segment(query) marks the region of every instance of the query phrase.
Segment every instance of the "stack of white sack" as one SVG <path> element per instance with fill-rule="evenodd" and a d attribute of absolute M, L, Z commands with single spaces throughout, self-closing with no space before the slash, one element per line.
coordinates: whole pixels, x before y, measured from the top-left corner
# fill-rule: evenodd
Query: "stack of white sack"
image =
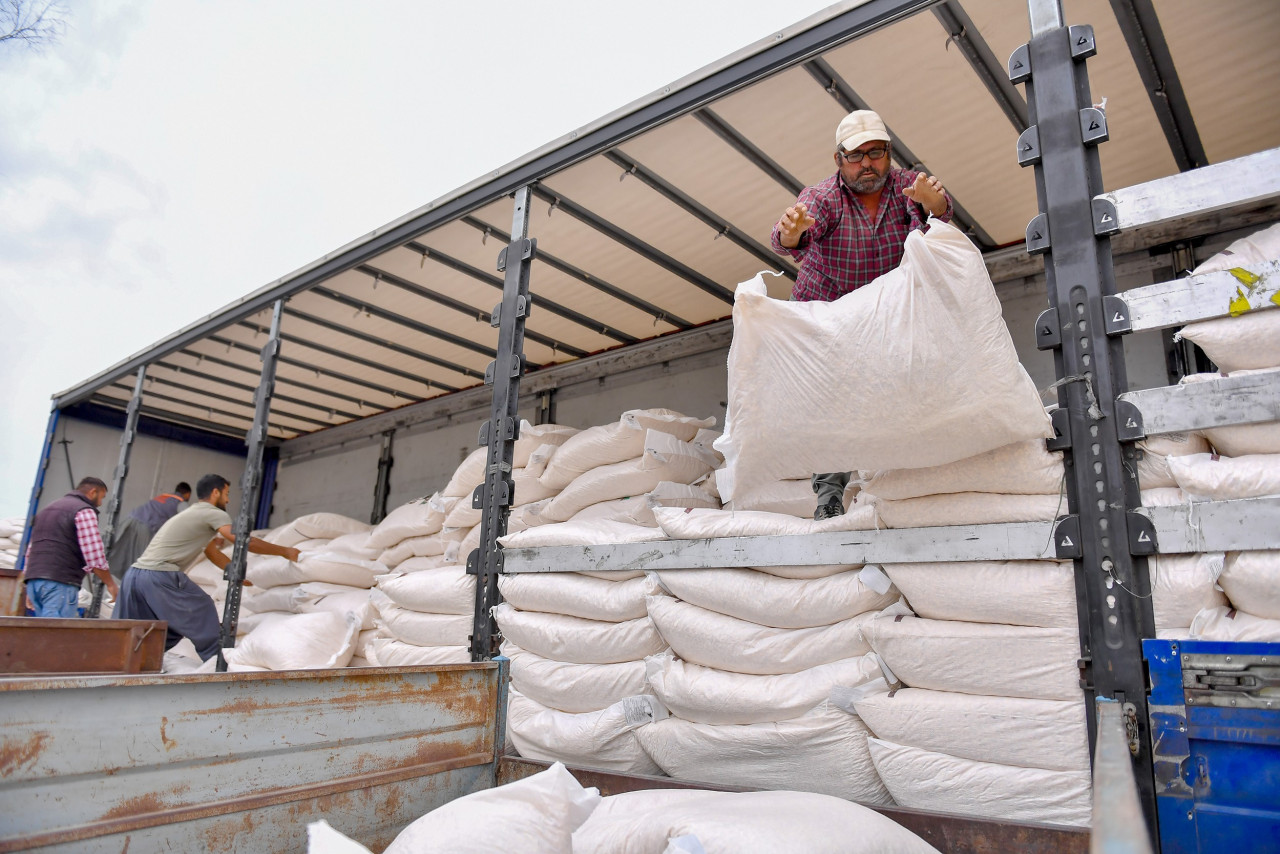
<path fill-rule="evenodd" d="M 866 747 L 868 731 L 850 707 L 851 694 L 885 685 L 862 628 L 898 595 L 881 571 L 852 566 L 690 569 L 651 572 L 646 580 L 647 613 L 670 650 L 651 656 L 644 662 L 648 687 L 670 711 L 670 717 L 636 732 L 645 751 L 669 776 L 730 786 L 805 790 L 868 803 L 891 803 L 872 765 Z"/>
<path fill-rule="evenodd" d="M 816 472 L 917 468 L 938 466 L 1053 433 L 1033 382 L 1019 362 L 979 250 L 956 227 L 932 220 L 928 231 L 909 235 L 900 267 L 834 302 L 791 302 L 769 298 L 760 278 L 738 285 L 733 311 L 734 331 L 728 366 L 728 411 L 725 434 L 715 445 L 726 456 L 726 468 L 717 474 L 718 491 L 726 504 L 766 484 L 805 478 Z"/>
<path fill-rule="evenodd" d="M 926 854 L 935 850 L 914 834 L 871 809 L 820 794 L 782 791 L 736 793 L 673 789 L 639 790 L 601 799 L 598 789 L 582 787 L 564 766 L 558 762 L 545 771 L 505 785 L 461 797 L 431 811 L 406 827 L 385 850 L 385 854 L 411 854 L 431 850 L 465 854 L 514 851 L 566 854 L 616 854 L 647 852 L 730 854 L 747 851 L 800 852 L 811 854 Z M 308 824 L 308 854 L 367 854 L 370 850 L 321 821 Z"/>
<path fill-rule="evenodd" d="M 865 628 L 871 644 L 893 678 L 907 687 L 891 694 L 863 697 L 854 706 L 875 735 L 870 750 L 882 779 L 899 804 L 915 808 L 975 814 L 991 818 L 1083 826 L 1090 822 L 1090 783 L 1084 698 L 1078 680 L 1079 638 L 1073 563 L 1044 560 L 892 564 L 882 567 L 913 608 L 875 620 Z M 1221 555 L 1163 555 L 1149 559 L 1157 631 L 1186 637 L 1188 623 L 1200 609 L 1223 600 L 1213 583 L 1223 560 Z M 981 799 L 971 798 L 975 788 L 991 794 Z"/>
<path fill-rule="evenodd" d="M 435 566 L 430 558 L 413 557 L 405 560 L 391 573 L 379 577 L 371 596 L 379 633 L 366 642 L 365 653 L 367 664 L 378 666 L 432 665 L 470 662 L 469 645 L 475 606 L 476 577 L 467 573 L 464 565 Z"/>
<path fill-rule="evenodd" d="M 25 517 L 14 517 L 0 520 L 0 569 L 14 569 L 16 564 L 26 523 Z"/>

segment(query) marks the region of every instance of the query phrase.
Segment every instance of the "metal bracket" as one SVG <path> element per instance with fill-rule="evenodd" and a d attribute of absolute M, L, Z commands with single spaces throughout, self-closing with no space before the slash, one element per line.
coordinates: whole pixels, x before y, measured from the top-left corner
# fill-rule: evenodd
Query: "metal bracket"
<path fill-rule="evenodd" d="M 1157 535 L 1155 527 L 1150 518 L 1141 513 L 1131 510 L 1126 515 L 1129 546 L 1130 554 L 1138 556 L 1155 554 L 1158 550 Z"/>
<path fill-rule="evenodd" d="M 1096 55 L 1097 49 L 1094 31 L 1092 25 L 1077 25 L 1069 27 L 1069 36 L 1071 44 L 1071 57 L 1077 61 L 1089 58 Z"/>
<path fill-rule="evenodd" d="M 466 562 L 466 572 L 470 575 L 479 575 L 481 560 L 480 549 L 477 548 L 471 551 L 468 555 Z M 494 557 L 495 565 L 499 572 L 501 572 L 504 564 L 504 552 L 499 548 Z"/>
<path fill-rule="evenodd" d="M 533 256 L 536 243 L 536 239 L 527 239 L 522 240 L 521 260 L 526 260 Z M 501 250 L 498 256 L 497 272 L 505 272 L 507 265 L 509 245 Z"/>
<path fill-rule="evenodd" d="M 1182 657 L 1183 694 L 1186 705 L 1264 709 L 1280 709 L 1280 661 L 1274 656 L 1233 654 L 1187 654 Z"/>
<path fill-rule="evenodd" d="M 1094 229 L 1095 236 L 1100 237 L 1120 232 L 1119 215 L 1113 202 L 1105 198 L 1094 198 L 1091 203 L 1093 215 Z"/>
<path fill-rule="evenodd" d="M 525 356 L 521 355 L 516 358 L 512 361 L 512 366 L 509 378 L 516 378 L 522 376 L 525 368 Z M 484 385 L 493 385 L 496 368 L 496 359 L 487 365 L 485 374 Z"/>
<path fill-rule="evenodd" d="M 1061 329 L 1058 322 L 1058 313 L 1056 308 L 1050 308 L 1043 311 L 1038 317 L 1035 325 L 1036 345 L 1039 350 L 1057 349 L 1062 346 Z"/>
<path fill-rule="evenodd" d="M 1141 411 L 1130 401 L 1118 399 L 1115 405 L 1115 409 L 1117 421 L 1117 438 L 1122 442 L 1131 442 L 1145 438 L 1146 434 Z"/>
<path fill-rule="evenodd" d="M 523 295 L 517 295 L 517 318 L 527 318 L 531 312 L 531 300 L 529 296 Z M 502 304 L 500 302 L 492 311 L 489 325 L 493 328 L 499 328 L 501 321 Z"/>
<path fill-rule="evenodd" d="M 1121 297 L 1117 295 L 1105 295 L 1103 299 L 1104 325 L 1105 331 L 1108 336 L 1117 336 L 1130 333 L 1132 329 L 1128 303 Z"/>
<path fill-rule="evenodd" d="M 1078 515 L 1066 515 L 1058 518 L 1054 531 L 1055 557 L 1059 560 L 1072 560 L 1082 558 L 1083 554 L 1080 529 L 1080 521 Z"/>
<path fill-rule="evenodd" d="M 1109 136 L 1105 114 L 1101 109 L 1091 106 L 1080 110 L 1080 123 L 1083 141 L 1085 145 L 1096 145 L 1108 140 Z"/>
<path fill-rule="evenodd" d="M 1065 451 L 1071 449 L 1070 412 L 1066 409 L 1061 407 L 1052 411 L 1050 415 L 1054 436 L 1046 440 L 1046 449 L 1050 451 Z"/>
<path fill-rule="evenodd" d="M 1026 232 L 1026 250 L 1030 255 L 1043 254 L 1051 249 L 1049 228 L 1047 214 L 1041 212 L 1029 222 Z"/>
<path fill-rule="evenodd" d="M 514 482 L 507 477 L 499 478 L 497 494 L 495 498 L 495 503 L 500 506 L 510 506 L 514 488 Z M 483 501 L 485 484 L 481 484 L 472 492 L 472 509 L 484 509 Z"/>
<path fill-rule="evenodd" d="M 515 420 L 510 417 L 502 419 L 503 439 L 515 440 L 518 436 L 517 426 Z M 489 443 L 489 436 L 491 428 L 491 420 L 486 420 L 480 428 L 478 446 L 487 446 Z"/>
<path fill-rule="evenodd" d="M 1023 44 L 1014 50 L 1010 56 L 1007 67 L 1010 80 L 1013 84 L 1024 83 L 1032 78 L 1032 70 L 1028 44 Z"/>
<path fill-rule="evenodd" d="M 1038 126 L 1032 125 L 1024 130 L 1020 135 L 1017 144 L 1017 157 L 1019 165 L 1023 167 L 1031 166 L 1041 162 L 1041 151 L 1039 141 Z"/>
<path fill-rule="evenodd" d="M 1081 689 L 1085 691 L 1090 691 L 1094 688 L 1092 677 L 1092 657 L 1087 655 L 1077 659 L 1077 667 L 1079 674 L 1079 681 Z"/>

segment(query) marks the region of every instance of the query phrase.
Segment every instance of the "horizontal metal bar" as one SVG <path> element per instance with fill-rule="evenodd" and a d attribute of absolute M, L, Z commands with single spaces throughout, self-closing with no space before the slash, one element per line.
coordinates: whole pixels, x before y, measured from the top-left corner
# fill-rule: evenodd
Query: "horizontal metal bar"
<path fill-rule="evenodd" d="M 474 279 L 495 289 L 501 294 L 503 285 L 503 279 L 417 241 L 410 241 L 405 248 L 418 252 L 429 259 Z M 545 298 L 535 298 L 535 306 L 575 323 L 597 333 L 624 343 L 632 343 L 639 339 L 603 322 L 589 317 L 560 304 Z M 561 349 L 578 357 L 587 353 L 583 350 L 562 344 Z"/>
<path fill-rule="evenodd" d="M 933 8 L 933 13 L 978 77 L 1019 134 L 1028 127 L 1028 111 L 1027 104 L 1010 81 L 1003 62 L 998 60 L 959 2 L 948 0 Z"/>
<path fill-rule="evenodd" d="M 198 429 L 198 430 L 243 441 L 246 431 L 220 423 L 205 420 L 149 406 L 144 404 L 139 410 L 140 414 L 155 419 Z M 92 395 L 86 403 L 92 404 L 125 413 L 128 401 L 107 395 L 101 390 Z M 120 388 L 117 383 L 106 388 Z"/>
<path fill-rule="evenodd" d="M 492 359 L 497 354 L 495 349 L 472 340 L 420 322 L 398 312 L 387 309 L 368 301 L 358 299 L 322 286 L 315 286 L 310 292 L 366 314 L 393 323 L 421 334 Z M 467 370 L 463 366 L 457 366 L 453 369 L 463 372 Z"/>
<path fill-rule="evenodd" d="M 1172 506 L 1142 508 L 1136 511 L 1150 518 L 1156 530 L 1157 551 L 1162 554 L 1182 554 L 1215 551 L 1266 550 L 1276 548 L 1276 532 L 1280 530 L 1280 496 L 1226 501 L 1186 503 Z"/>
<path fill-rule="evenodd" d="M 241 415 L 222 409 L 215 408 L 206 404 L 186 400 L 151 390 L 146 390 L 146 398 L 188 407 L 200 411 L 238 421 L 242 421 L 252 425 L 253 415 Z M 299 428 L 286 426 L 277 421 L 269 422 L 269 427 L 278 431 L 295 433 L 302 432 Z M 143 407 L 142 411 L 149 411 L 153 413 L 164 413 L 163 409 L 152 407 Z M 128 391 L 128 387 L 118 382 L 108 387 Z M 223 429 L 234 429 L 225 425 Z"/>
<path fill-rule="evenodd" d="M 680 329 L 692 328 L 693 323 L 604 280 L 544 251 L 543 247 L 539 247 L 534 260 L 535 264 L 544 263 L 556 270 L 575 279 L 632 307 L 648 313 L 656 319 L 660 319 Z M 465 216 L 460 221 L 485 234 L 491 234 L 501 241 L 510 242 L 510 237 L 507 232 L 472 216 Z"/>
<path fill-rule="evenodd" d="M 1280 147 L 1200 168 L 1096 196 L 1115 205 L 1117 227 L 1125 229 L 1167 221 L 1186 215 L 1259 202 L 1280 194 Z"/>
<path fill-rule="evenodd" d="M 1240 424 L 1280 421 L 1280 371 L 1276 372 L 1236 376 L 1128 392 L 1119 396 L 1120 400 L 1132 403 L 1141 412 L 1144 432 L 1148 435 L 1198 430 Z"/>
<path fill-rule="evenodd" d="M 296 380 L 283 377 L 277 374 L 277 386 L 286 385 L 362 406 L 371 404 L 350 395 Z M 261 370 L 187 348 L 179 352 L 196 359 L 198 363 L 207 362 L 217 366 L 250 374 L 255 377 L 259 376 Z M 300 398 L 287 397 L 277 393 L 276 398 L 309 406 L 313 408 L 327 410 L 353 419 L 365 416 L 347 412 L 315 402 L 305 402 Z M 292 365 L 315 371 L 315 368 L 296 361 Z M 338 375 L 333 376 L 346 381 L 355 381 Z M 251 389 L 254 387 L 234 384 L 238 387 Z M 169 365 L 165 361 L 156 364 Z M 374 406 L 381 411 L 384 407 Z M 285 363 L 282 357 L 279 362 Z"/>
<path fill-rule="evenodd" d="M 305 370 L 318 376 L 326 376 L 394 397 L 407 397 L 404 392 L 327 368 L 322 368 L 308 362 L 288 356 L 282 352 L 278 357 L 279 363 Z M 207 337 L 207 341 L 232 349 L 258 354 L 259 349 L 235 340 L 214 335 Z M 379 410 L 385 410 L 386 407 L 370 404 L 366 401 L 356 398 L 347 398 L 359 406 L 370 405 Z M 346 358 L 350 358 L 336 351 L 332 353 Z M 251 369 L 256 376 L 260 371 Z M 307 345 L 317 349 L 315 345 Z"/>
<path fill-rule="evenodd" d="M 159 361 L 153 366 L 169 370 L 181 375 L 185 375 L 226 386 L 236 390 L 249 392 L 251 401 L 256 390 L 254 386 L 238 383 L 223 376 L 217 376 L 189 367 L 174 364 L 167 361 Z M 291 396 L 278 393 L 272 395 L 273 402 L 287 403 L 317 411 L 329 413 L 334 416 L 339 415 L 345 418 L 355 419 L 363 416 Z M 205 393 L 202 389 L 184 385 L 180 387 L 199 393 Z M 290 414 L 285 410 L 277 408 L 275 411 L 285 414 Z M 324 421 L 313 422 L 329 426 L 330 422 Z M 291 415 L 302 420 L 307 420 L 303 416 Z"/>
<path fill-rule="evenodd" d="M 551 202 L 555 207 L 678 277 L 727 303 L 733 303 L 733 291 L 717 283 L 663 252 L 577 203 L 541 184 L 534 184 L 533 194 L 542 201 Z"/>
<path fill-rule="evenodd" d="M 1045 522 L 827 533 L 792 536 L 769 536 L 692 540 L 667 540 L 645 543 L 504 550 L 504 573 L 534 572 L 631 570 L 878 563 L 940 561 L 1004 560 L 1054 558 L 1053 523 Z"/>
<path fill-rule="evenodd" d="M 350 337 L 363 342 L 401 354 L 474 379 L 483 379 L 483 372 L 451 362 L 389 340 L 355 330 L 340 323 L 316 316 L 290 307 L 288 315 L 291 319 L 300 320 Z M 366 365 L 431 386 L 444 388 L 438 381 L 394 369 L 376 362 L 364 361 Z M 360 361 L 350 354 L 333 348 L 325 348 L 306 339 L 282 335 L 281 340 L 293 343 L 298 343 L 356 362 Z M 456 386 L 446 390 L 456 390 Z M 259 327 L 249 325 L 255 329 Z"/>
<path fill-rule="evenodd" d="M 1265 303 L 1280 293 L 1280 260 L 1240 269 L 1254 282 L 1247 284 L 1230 271 L 1210 273 L 1136 288 L 1119 295 L 1128 306 L 1130 324 L 1133 331 L 1164 328 L 1231 315 L 1234 310 L 1233 303 L 1242 298 L 1253 304 Z"/>
<path fill-rule="evenodd" d="M 786 189 L 793 194 L 798 194 L 805 186 L 799 179 L 792 175 L 725 120 L 709 108 L 705 108 L 694 113 L 694 117 L 732 148 Z"/>

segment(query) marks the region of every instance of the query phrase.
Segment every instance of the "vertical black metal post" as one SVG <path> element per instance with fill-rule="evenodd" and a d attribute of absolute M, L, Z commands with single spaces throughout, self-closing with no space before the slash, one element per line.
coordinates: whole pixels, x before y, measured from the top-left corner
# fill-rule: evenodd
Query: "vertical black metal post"
<path fill-rule="evenodd" d="M 60 410 L 55 406 L 51 410 L 47 423 L 46 431 L 36 475 L 30 495 L 26 521 L 15 567 L 20 574 L 25 568 L 26 551 L 29 545 L 35 516 L 37 512 L 51 455 L 58 422 L 60 417 Z M 20 616 L 24 613 L 24 585 L 20 583 L 15 586 L 8 613 Z"/>
<path fill-rule="evenodd" d="M 1141 639 L 1155 635 L 1146 555 L 1154 551 L 1154 535 L 1131 510 L 1140 504 L 1133 442 L 1143 434 L 1137 410 L 1117 404 L 1117 396 L 1128 389 L 1122 335 L 1128 329 L 1127 314 L 1116 296 L 1109 234 L 1115 230 L 1115 214 L 1093 200 L 1103 189 L 1097 146 L 1107 135 L 1105 115 L 1092 105 L 1084 61 L 1096 52 L 1092 27 L 1063 25 L 1060 0 L 1029 0 L 1033 39 L 1009 58 L 1013 82 L 1025 82 L 1032 125 L 1019 139 L 1018 161 L 1034 166 L 1041 212 L 1027 227 L 1028 252 L 1044 254 L 1050 308 L 1037 320 L 1037 346 L 1053 350 L 1060 386 L 1054 445 L 1066 452 L 1069 515 L 1059 521 L 1055 534 L 1058 558 L 1074 560 L 1082 652 L 1081 668 L 1091 748 L 1096 743 L 1095 696 L 1123 703 L 1130 723 L 1130 745 L 1139 792 L 1149 829 L 1154 835 L 1156 818 Z"/>
<path fill-rule="evenodd" d="M 389 430 L 382 433 L 382 442 L 374 494 L 373 507 L 371 512 L 370 523 L 376 525 L 385 518 L 387 510 L 387 503 L 390 487 L 390 474 L 395 460 L 392 455 L 395 431 Z"/>
<path fill-rule="evenodd" d="M 491 414 L 480 430 L 479 444 L 488 448 L 487 465 L 484 483 L 473 493 L 472 506 L 482 510 L 480 546 L 467 557 L 467 571 L 477 576 L 476 603 L 470 649 L 473 661 L 487 660 L 497 654 L 497 632 L 489 610 L 500 601 L 497 580 L 502 568 L 502 554 L 496 539 L 505 534 L 514 488 L 511 474 L 515 440 L 518 436 L 519 422 L 517 415 L 519 383 L 525 364 L 523 345 L 526 319 L 530 313 L 529 276 L 537 242 L 528 238 L 530 187 L 516 191 L 510 244 L 499 254 L 498 270 L 505 273 L 502 303 L 494 309 L 490 323 L 499 329 L 497 355 L 486 371 L 486 383 L 493 386 Z"/>
<path fill-rule="evenodd" d="M 219 652 L 217 656 L 217 672 L 225 672 L 228 667 L 220 649 L 235 647 L 243 583 L 245 578 L 251 526 L 256 514 L 262 475 L 264 447 L 267 438 L 270 404 L 274 389 L 280 344 L 281 323 L 284 311 L 284 299 L 275 302 L 268 340 L 261 351 L 262 370 L 259 385 L 255 395 L 255 411 L 253 424 L 247 436 L 247 454 L 240 492 L 240 504 L 233 531 L 235 538 L 231 561 L 224 573 L 228 583 L 225 601 Z"/>
<path fill-rule="evenodd" d="M 146 365 L 138 368 L 133 394 L 126 409 L 126 420 L 121 437 L 119 458 L 104 518 L 102 536 L 105 549 L 109 553 L 115 539 L 129 462 L 142 402 L 146 371 Z M 100 613 L 105 586 L 96 576 L 91 576 L 92 600 L 85 617 L 97 618 Z"/>

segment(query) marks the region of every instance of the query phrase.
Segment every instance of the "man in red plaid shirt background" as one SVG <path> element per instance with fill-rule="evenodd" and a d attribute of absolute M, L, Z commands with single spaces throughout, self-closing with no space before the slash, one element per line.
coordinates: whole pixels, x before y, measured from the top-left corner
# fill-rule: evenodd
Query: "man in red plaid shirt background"
<path fill-rule="evenodd" d="M 834 160 L 838 171 L 830 178 L 802 191 L 795 205 L 788 207 L 772 231 L 771 244 L 776 253 L 790 255 L 801 263 L 791 299 L 802 301 L 834 301 L 898 267 L 909 232 L 924 227 L 930 216 L 949 222 L 953 212 L 952 203 L 938 178 L 911 170 L 892 167 L 889 133 L 879 115 L 866 109 L 846 115 L 837 128 Z M 813 487 L 819 498 L 815 519 L 830 518 L 844 513 L 843 494 L 849 479 L 849 472 L 813 475 Z"/>
<path fill-rule="evenodd" d="M 85 575 L 92 572 L 105 584 L 113 597 L 118 597 L 118 587 L 110 574 L 98 523 L 98 509 L 108 492 L 106 484 L 99 478 L 85 477 L 77 486 L 76 490 L 49 504 L 36 515 L 24 564 L 24 576 L 27 592 L 37 617 L 79 617 L 77 600 Z"/>

